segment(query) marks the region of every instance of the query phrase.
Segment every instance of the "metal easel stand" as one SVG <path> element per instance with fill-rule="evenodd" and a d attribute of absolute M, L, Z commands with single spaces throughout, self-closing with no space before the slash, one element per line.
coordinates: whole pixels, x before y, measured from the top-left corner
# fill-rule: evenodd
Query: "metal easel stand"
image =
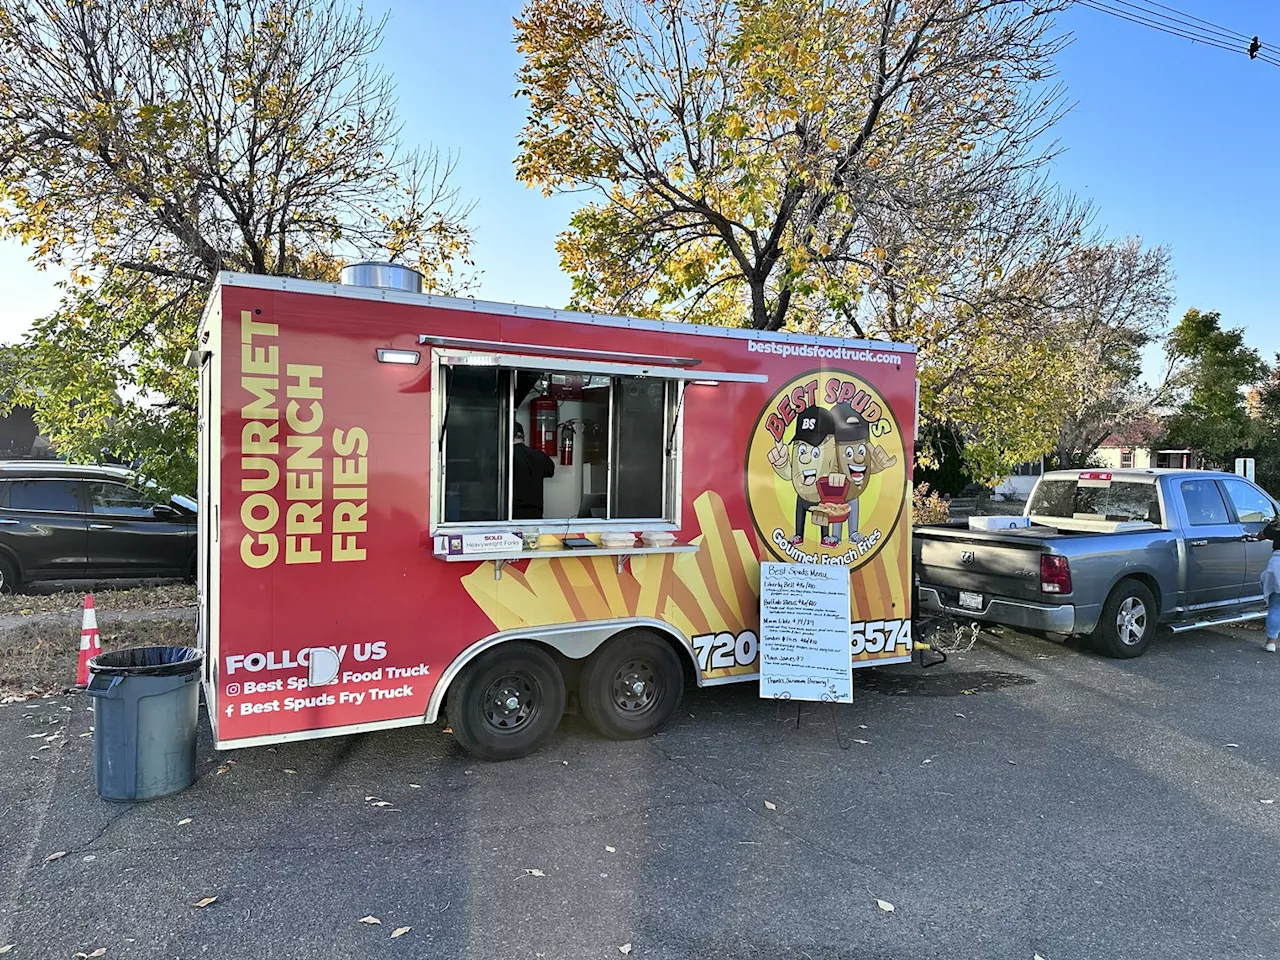
<path fill-rule="evenodd" d="M 850 749 L 851 742 L 847 733 L 842 726 L 840 712 L 841 703 L 829 694 L 823 694 L 821 702 L 830 704 L 836 740 L 839 747 L 844 750 Z M 792 700 L 789 693 L 774 694 L 775 706 L 775 720 L 784 723 L 789 719 L 782 716 L 782 702 Z M 797 700 L 795 719 L 797 731 L 800 728 L 805 700 Z"/>

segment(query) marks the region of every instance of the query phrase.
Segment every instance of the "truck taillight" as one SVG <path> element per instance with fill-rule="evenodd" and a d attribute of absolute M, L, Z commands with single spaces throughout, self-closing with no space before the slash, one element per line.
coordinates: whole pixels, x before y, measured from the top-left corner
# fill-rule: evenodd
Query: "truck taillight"
<path fill-rule="evenodd" d="M 1072 592 L 1072 580 L 1067 557 L 1046 554 L 1041 556 L 1041 593 L 1063 594 Z"/>

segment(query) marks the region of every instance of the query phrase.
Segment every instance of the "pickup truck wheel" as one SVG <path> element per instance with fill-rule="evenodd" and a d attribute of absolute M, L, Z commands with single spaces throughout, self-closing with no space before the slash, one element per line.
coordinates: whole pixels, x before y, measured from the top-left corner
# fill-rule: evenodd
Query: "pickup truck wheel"
<path fill-rule="evenodd" d="M 471 754 L 483 760 L 498 761 L 520 758 L 538 750 L 556 732 L 565 708 L 565 687 L 563 677 L 554 659 L 539 647 L 528 642 L 511 642 L 484 653 L 466 667 L 449 693 L 448 717 L 458 743 Z"/>
<path fill-rule="evenodd" d="M 679 657 L 666 641 L 649 631 L 629 631 L 614 638 L 590 657 L 582 671 L 579 684 L 579 698 L 584 716 L 597 731 L 610 739 L 623 740 L 647 737 L 667 723 L 683 698 L 684 674 Z"/>
<path fill-rule="evenodd" d="M 1137 657 L 1147 649 L 1156 632 L 1157 611 L 1155 600 L 1149 588 L 1134 579 L 1122 582 L 1114 589 L 1103 608 L 1099 624 L 1093 635 L 1094 647 L 1105 656 L 1124 659 Z"/>

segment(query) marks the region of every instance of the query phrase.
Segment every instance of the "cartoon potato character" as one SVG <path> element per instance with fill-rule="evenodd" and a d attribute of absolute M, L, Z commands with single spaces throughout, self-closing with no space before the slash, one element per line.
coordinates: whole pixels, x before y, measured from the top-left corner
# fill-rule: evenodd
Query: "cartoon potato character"
<path fill-rule="evenodd" d="M 870 477 L 896 464 L 896 458 L 869 440 L 869 423 L 847 403 L 839 403 L 832 409 L 837 456 L 842 474 L 846 479 L 843 492 L 844 499 L 850 510 L 848 517 L 848 539 L 850 543 L 857 543 L 865 539 L 858 530 L 859 517 L 858 498 L 866 491 Z M 837 520 L 834 524 L 832 545 L 839 544 L 843 523 Z"/>
<path fill-rule="evenodd" d="M 806 514 L 824 500 L 819 491 L 819 477 L 825 478 L 840 471 L 834 440 L 834 423 L 830 411 L 819 407 L 808 407 L 798 415 L 795 432 L 789 445 L 779 442 L 767 457 L 778 476 L 792 483 L 797 495 L 795 518 L 795 534 L 791 539 L 792 544 L 801 544 L 804 538 Z M 828 525 L 826 517 L 819 513 L 815 515 L 815 522 L 819 523 L 824 543 L 828 538 Z"/>

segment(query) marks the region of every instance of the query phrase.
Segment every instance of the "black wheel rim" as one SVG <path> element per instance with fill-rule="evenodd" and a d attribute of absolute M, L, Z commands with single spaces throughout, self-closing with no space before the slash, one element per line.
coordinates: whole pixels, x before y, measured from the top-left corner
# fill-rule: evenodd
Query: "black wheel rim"
<path fill-rule="evenodd" d="M 534 675 L 521 671 L 506 674 L 494 680 L 486 689 L 483 712 L 485 723 L 492 730 L 501 734 L 514 734 L 522 731 L 531 725 L 541 713 L 544 697 L 541 683 Z"/>
<path fill-rule="evenodd" d="M 611 685 L 613 707 L 620 713 L 628 717 L 635 717 L 646 713 L 653 709 L 658 699 L 659 692 L 658 671 L 650 660 L 640 658 L 633 658 L 623 663 L 615 673 Z"/>

